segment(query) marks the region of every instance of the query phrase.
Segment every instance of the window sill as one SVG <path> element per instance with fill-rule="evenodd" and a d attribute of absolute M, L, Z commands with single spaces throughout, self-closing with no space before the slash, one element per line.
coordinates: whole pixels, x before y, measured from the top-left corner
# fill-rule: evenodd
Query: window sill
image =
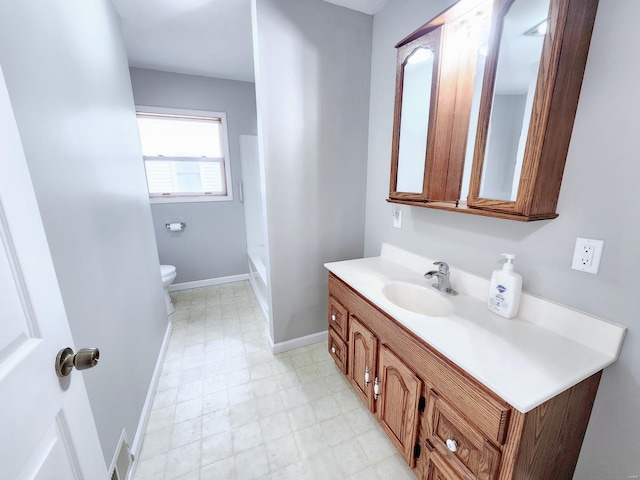
<path fill-rule="evenodd" d="M 164 197 L 149 197 L 150 203 L 153 204 L 182 203 L 214 202 L 227 201 L 231 201 L 234 199 L 230 194 L 225 196 L 186 196 Z"/>

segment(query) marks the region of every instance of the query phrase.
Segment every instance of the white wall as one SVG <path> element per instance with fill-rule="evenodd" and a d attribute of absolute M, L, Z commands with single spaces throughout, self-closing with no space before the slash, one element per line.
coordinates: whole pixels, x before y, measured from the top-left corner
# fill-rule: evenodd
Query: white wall
<path fill-rule="evenodd" d="M 372 17 L 316 0 L 253 0 L 254 44 L 259 137 L 266 170 L 266 200 L 268 223 L 268 239 L 271 273 L 273 339 L 276 343 L 326 330 L 327 272 L 323 267 L 324 262 L 363 256 L 367 120 L 368 113 Z"/>
<path fill-rule="evenodd" d="M 74 374 L 84 376 L 106 463 L 110 464 L 123 426 L 131 442 L 136 430 L 167 323 L 150 212 L 147 198 L 127 63 L 118 17 L 107 0 L 53 0 L 47 1 L 0 2 L 0 58 L 32 178 L 55 268 L 76 347 L 100 347 L 100 364 L 93 370 Z"/>
<path fill-rule="evenodd" d="M 187 75 L 135 68 L 131 68 L 131 77 L 135 102 L 140 105 L 226 112 L 229 141 L 232 183 L 234 195 L 233 201 L 217 202 L 156 204 L 151 207 L 156 238 L 161 263 L 176 266 L 177 275 L 175 283 L 223 277 L 247 273 L 245 226 L 243 208 L 238 196 L 237 182 L 242 178 L 241 171 L 239 134 L 256 134 L 255 88 L 253 83 Z M 166 230 L 165 223 L 184 222 L 187 226 L 181 233 L 171 233 Z"/>
<path fill-rule="evenodd" d="M 640 215 L 636 205 L 640 163 L 637 158 L 640 142 L 637 129 L 640 106 L 640 64 L 629 55 L 629 45 L 640 45 L 640 31 L 634 24 L 640 16 L 640 3 L 633 0 L 601 0 L 599 8 L 558 207 L 559 219 L 525 223 L 405 206 L 402 230 L 392 228 L 391 207 L 385 201 L 388 195 L 395 73 L 395 43 L 445 8 L 448 1 L 390 0 L 387 6 L 375 16 L 373 38 L 365 247 L 365 255 L 379 255 L 381 241 L 390 242 L 418 253 L 444 260 L 467 271 L 487 277 L 497 267 L 499 254 L 506 251 L 517 254 L 516 267 L 524 277 L 523 288 L 527 291 L 625 325 L 630 328 L 619 361 L 605 370 L 574 479 L 583 480 L 626 479 L 628 475 L 640 473 L 640 344 L 637 294 L 640 265 Z M 605 246 L 599 275 L 591 275 L 569 269 L 576 236 L 605 239 Z"/>

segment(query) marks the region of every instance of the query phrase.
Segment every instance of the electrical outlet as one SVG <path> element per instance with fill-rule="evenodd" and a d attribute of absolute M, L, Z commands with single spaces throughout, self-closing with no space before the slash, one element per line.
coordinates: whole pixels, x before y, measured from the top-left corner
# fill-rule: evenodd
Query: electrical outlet
<path fill-rule="evenodd" d="M 393 208 L 393 227 L 398 228 L 398 229 L 402 228 L 402 210 L 401 208 L 394 205 Z"/>
<path fill-rule="evenodd" d="M 597 240 L 578 237 L 576 241 L 572 264 L 572 269 L 594 274 L 598 273 L 604 242 L 603 240 Z"/>

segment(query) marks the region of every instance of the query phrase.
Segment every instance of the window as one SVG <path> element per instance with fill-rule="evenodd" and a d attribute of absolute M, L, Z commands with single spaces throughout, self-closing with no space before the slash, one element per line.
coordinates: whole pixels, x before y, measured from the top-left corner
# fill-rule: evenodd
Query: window
<path fill-rule="evenodd" d="M 173 202 L 194 202 L 232 199 L 228 155 L 226 127 L 226 117 L 224 113 L 138 107 L 137 116 L 149 194 L 152 203 Z"/>

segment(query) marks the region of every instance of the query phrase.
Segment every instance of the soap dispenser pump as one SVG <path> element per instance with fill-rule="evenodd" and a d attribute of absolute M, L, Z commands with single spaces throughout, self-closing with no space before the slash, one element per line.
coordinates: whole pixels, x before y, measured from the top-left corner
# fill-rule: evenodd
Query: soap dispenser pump
<path fill-rule="evenodd" d="M 515 258 L 515 254 L 506 254 L 502 254 L 507 260 L 502 269 L 493 271 L 491 279 L 487 305 L 489 310 L 506 318 L 513 318 L 517 316 L 519 307 L 522 285 L 522 277 L 514 271 L 514 266 L 512 262 Z"/>

